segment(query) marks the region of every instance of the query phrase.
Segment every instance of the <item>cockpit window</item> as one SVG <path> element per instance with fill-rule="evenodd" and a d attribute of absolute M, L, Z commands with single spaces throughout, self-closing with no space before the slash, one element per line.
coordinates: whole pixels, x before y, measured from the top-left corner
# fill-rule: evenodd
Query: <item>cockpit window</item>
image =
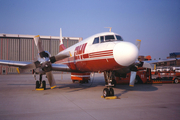
<path fill-rule="evenodd" d="M 95 38 L 94 39 L 93 44 L 99 43 L 99 37 Z"/>
<path fill-rule="evenodd" d="M 114 35 L 109 35 L 105 36 L 105 41 L 110 41 L 115 40 Z"/>
<path fill-rule="evenodd" d="M 104 36 L 100 36 L 100 39 L 101 43 L 104 42 Z"/>
<path fill-rule="evenodd" d="M 94 38 L 93 44 L 101 43 L 106 42 L 120 41 L 123 41 L 122 37 L 119 35 L 104 35 L 106 36 L 101 36 Z"/>
<path fill-rule="evenodd" d="M 122 37 L 118 35 L 116 35 L 117 40 L 119 41 L 123 41 Z"/>

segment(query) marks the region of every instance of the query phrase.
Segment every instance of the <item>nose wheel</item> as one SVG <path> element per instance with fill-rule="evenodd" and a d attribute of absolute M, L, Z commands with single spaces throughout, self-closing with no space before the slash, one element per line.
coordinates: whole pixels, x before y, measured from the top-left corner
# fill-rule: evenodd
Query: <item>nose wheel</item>
<path fill-rule="evenodd" d="M 114 96 L 114 92 L 113 88 L 104 88 L 103 93 L 103 97 Z"/>
<path fill-rule="evenodd" d="M 105 71 L 104 73 L 104 77 L 106 85 L 104 85 L 108 88 L 104 88 L 103 93 L 103 97 L 114 96 L 114 90 L 115 89 L 111 88 L 115 86 L 114 78 L 114 74 L 113 71 Z"/>

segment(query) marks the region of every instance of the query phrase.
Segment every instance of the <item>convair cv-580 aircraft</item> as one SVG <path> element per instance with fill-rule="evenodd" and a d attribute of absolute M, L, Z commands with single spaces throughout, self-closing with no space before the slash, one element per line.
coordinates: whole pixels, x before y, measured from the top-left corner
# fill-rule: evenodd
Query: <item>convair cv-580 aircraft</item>
<path fill-rule="evenodd" d="M 123 75 L 129 72 L 131 72 L 130 82 L 130 86 L 133 86 L 135 80 L 137 68 L 138 66 L 142 67 L 146 67 L 150 68 L 151 64 L 146 63 L 137 61 L 139 51 L 140 41 L 137 42 L 137 46 L 129 42 L 124 41 L 120 35 L 113 32 L 105 32 L 94 35 L 66 49 L 63 44 L 62 39 L 62 35 L 60 31 L 60 46 L 61 52 L 54 56 L 51 56 L 50 53 L 44 50 L 42 45 L 41 40 L 39 35 L 34 37 L 35 43 L 39 52 L 37 61 L 31 63 L 31 62 L 12 61 L 6 60 L 0 60 L 0 65 L 5 65 L 18 67 L 21 72 L 25 70 L 33 69 L 35 73 L 40 74 L 40 79 L 36 83 L 36 87 L 38 87 L 42 84 L 46 84 L 42 80 L 42 74 L 46 74 L 49 83 L 52 88 L 56 86 L 56 84 L 53 76 L 52 71 L 61 71 L 77 73 L 101 72 L 104 72 L 105 81 L 106 83 L 106 87 L 103 91 L 103 97 L 110 96 L 114 96 L 114 91 L 112 87 L 114 86 L 114 77 L 117 75 Z"/>

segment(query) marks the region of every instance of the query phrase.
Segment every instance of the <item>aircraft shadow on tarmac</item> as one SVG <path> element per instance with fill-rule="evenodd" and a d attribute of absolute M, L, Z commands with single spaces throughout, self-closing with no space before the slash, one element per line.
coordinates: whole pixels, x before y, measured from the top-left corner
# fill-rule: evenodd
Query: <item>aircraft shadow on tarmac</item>
<path fill-rule="evenodd" d="M 57 78 L 57 82 L 56 86 L 58 86 L 54 89 L 60 89 L 67 88 L 69 89 L 68 92 L 72 92 L 84 90 L 90 88 L 97 87 L 99 87 L 97 86 L 102 87 L 102 91 L 104 87 L 105 89 L 105 82 L 103 77 L 101 76 L 97 76 L 94 78 L 90 78 L 92 79 L 88 82 L 90 83 L 79 83 L 78 81 L 74 83 L 70 82 L 70 81 L 69 79 L 66 83 L 66 80 L 58 80 Z M 127 84 L 119 84 L 121 85 L 116 85 L 116 87 L 114 87 L 116 97 L 117 96 L 121 96 L 121 95 L 126 93 L 130 91 L 154 91 L 158 90 L 158 88 L 154 86 L 157 86 L 157 85 L 147 84 L 135 84 L 135 86 L 133 87 L 131 87 Z M 35 86 L 35 84 L 17 83 L 13 83 L 15 84 L 7 84 L 10 85 L 16 85 L 20 86 L 18 85 L 27 86 L 25 85 Z M 49 84 L 47 82 L 46 86 L 47 86 L 46 90 L 50 90 Z M 117 89 L 119 89 L 124 90 L 119 93 L 118 94 Z M 160 85 L 162 84 L 158 84 L 158 85 L 158 87 Z M 64 79 L 68 79 L 70 78 L 66 78 Z"/>
<path fill-rule="evenodd" d="M 99 77 L 97 77 L 92 80 L 92 79 L 88 82 L 90 83 L 79 83 L 77 82 L 73 83 L 61 84 L 57 84 L 57 88 L 59 89 L 66 88 L 73 89 L 68 92 L 73 92 L 83 90 L 88 88 L 99 87 L 97 86 L 101 87 L 101 86 L 105 88 L 105 82 L 103 77 L 101 76 Z M 135 84 L 135 86 L 133 87 L 131 87 L 127 84 L 119 84 L 121 85 L 116 85 L 116 87 L 114 87 L 116 97 L 117 96 L 121 96 L 121 95 L 126 93 L 130 91 L 154 91 L 158 90 L 158 88 L 151 84 Z M 119 89 L 124 90 L 120 93 L 116 92 L 116 89 Z M 161 85 L 160 83 L 159 85 Z"/>

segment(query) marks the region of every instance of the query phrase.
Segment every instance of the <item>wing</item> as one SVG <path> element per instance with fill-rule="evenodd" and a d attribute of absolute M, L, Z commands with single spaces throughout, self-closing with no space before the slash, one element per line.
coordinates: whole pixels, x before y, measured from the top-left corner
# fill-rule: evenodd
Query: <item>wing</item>
<path fill-rule="evenodd" d="M 155 63 L 156 65 L 156 63 L 167 62 L 173 61 L 180 60 L 180 58 L 169 58 L 171 59 L 157 60 L 145 61 L 139 62 L 141 61 L 137 61 L 132 65 L 133 67 L 131 68 L 134 68 L 134 66 L 146 68 L 155 69 L 156 67 Z M 130 67 L 131 73 L 130 82 L 130 86 L 133 86 L 135 81 L 136 74 L 136 70 L 131 70 L 131 69 Z"/>
<path fill-rule="evenodd" d="M 27 66 L 27 65 L 32 63 L 33 62 L 28 62 L 18 61 L 4 60 L 0 60 L 0 65 L 10 66 L 17 67 L 23 67 Z"/>
<path fill-rule="evenodd" d="M 167 62 L 173 61 L 180 60 L 180 58 L 171 58 L 169 59 L 157 60 L 145 61 L 144 62 L 148 63 L 157 64 L 155 63 Z"/>
<path fill-rule="evenodd" d="M 34 62 L 30 62 L 18 61 L 4 60 L 0 60 L 0 65 L 9 66 L 15 67 L 19 67 L 21 69 L 33 69 L 37 68 L 36 65 L 32 65 L 36 63 Z M 71 72 L 72 71 L 67 65 L 63 64 L 52 64 L 52 71 L 58 71 Z"/>

